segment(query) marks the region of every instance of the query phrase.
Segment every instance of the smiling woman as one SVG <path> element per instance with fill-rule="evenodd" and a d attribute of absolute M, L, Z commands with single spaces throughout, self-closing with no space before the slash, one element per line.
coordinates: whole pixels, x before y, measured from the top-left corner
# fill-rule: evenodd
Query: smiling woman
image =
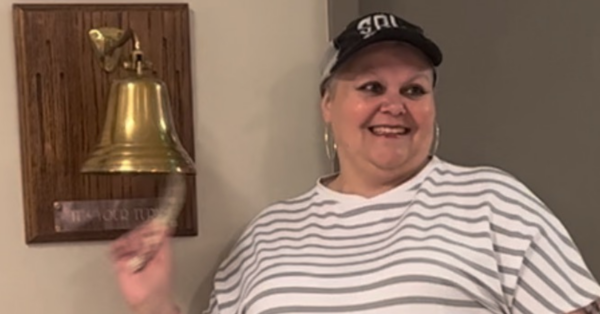
<path fill-rule="evenodd" d="M 334 83 L 327 90 L 322 100 L 323 119 L 330 125 L 335 136 L 341 166 L 344 170 L 329 184 L 330 188 L 346 193 L 356 193 L 361 187 L 352 184 L 364 184 L 363 180 L 358 181 L 348 177 L 358 175 L 372 182 L 380 182 L 378 189 L 363 192 L 367 196 L 373 196 L 385 189 L 404 181 L 425 166 L 429 152 L 434 140 L 435 120 L 435 110 L 433 90 L 434 77 L 431 63 L 417 50 L 403 42 L 393 41 L 383 41 L 373 44 L 356 53 L 356 56 L 341 66 L 331 79 Z"/>
<path fill-rule="evenodd" d="M 481 314 L 534 313 L 593 313 L 593 303 L 600 298 L 600 287 L 590 272 L 566 229 L 538 197 L 512 175 L 493 167 L 466 167 L 446 162 L 435 155 L 436 139 L 435 70 L 442 62 L 442 52 L 417 26 L 391 14 L 371 14 L 354 21 L 334 40 L 329 61 L 323 72 L 321 109 L 324 120 L 332 130 L 341 171 L 317 179 L 314 187 L 299 196 L 270 205 L 252 221 L 216 273 L 208 314 L 363 313 L 466 313 Z M 154 268 L 162 269 L 159 260 Z"/>

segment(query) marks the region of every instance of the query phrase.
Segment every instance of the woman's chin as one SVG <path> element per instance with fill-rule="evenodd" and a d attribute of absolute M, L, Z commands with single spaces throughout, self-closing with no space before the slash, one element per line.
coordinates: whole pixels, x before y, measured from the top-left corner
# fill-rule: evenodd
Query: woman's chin
<path fill-rule="evenodd" d="M 396 169 L 401 168 L 407 163 L 408 159 L 406 155 L 402 154 L 384 154 L 386 155 L 373 156 L 371 163 L 380 169 L 385 170 L 392 170 Z"/>
<path fill-rule="evenodd" d="M 419 167 L 418 166 L 413 155 L 409 154 L 403 151 L 401 152 L 396 151 L 394 152 L 384 152 L 377 154 L 371 156 L 371 162 L 376 168 L 387 171 L 401 170 L 406 171 L 408 166 L 410 168 L 413 163 L 415 167 Z"/>

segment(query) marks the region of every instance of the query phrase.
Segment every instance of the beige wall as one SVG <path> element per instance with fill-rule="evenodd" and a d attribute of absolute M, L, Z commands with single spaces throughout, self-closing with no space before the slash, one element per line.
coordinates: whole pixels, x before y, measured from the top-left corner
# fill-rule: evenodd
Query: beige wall
<path fill-rule="evenodd" d="M 545 200 L 568 228 L 593 272 L 600 280 L 600 247 L 598 241 L 600 178 L 600 21 L 596 16 L 600 10 L 600 2 L 596 0 L 566 1 L 553 0 L 505 1 L 454 0 L 450 1 L 416 0 L 361 0 L 360 13 L 383 10 L 389 10 L 421 25 L 441 46 L 445 53 L 445 60 L 440 72 L 441 76 L 438 103 L 441 128 L 440 155 L 450 160 L 467 164 L 491 164 L 508 170 L 520 178 Z"/>
<path fill-rule="evenodd" d="M 327 39 L 327 2 L 322 0 L 255 0 L 250 2 L 239 0 L 191 0 L 190 4 L 193 12 L 194 73 L 198 177 L 198 188 L 200 235 L 195 238 L 177 239 L 174 247 L 176 258 L 176 295 L 186 311 L 191 308 L 190 313 L 199 313 L 208 293 L 211 272 L 228 245 L 246 222 L 269 202 L 302 192 L 313 184 L 318 176 L 327 170 L 321 142 L 321 129 L 317 94 L 318 64 Z M 0 67 L 5 72 L 0 78 L 0 93 L 3 99 L 0 138 L 4 151 L 0 156 L 0 197 L 3 215 L 0 224 L 0 312 L 24 314 L 88 314 L 127 313 L 112 276 L 107 257 L 107 243 L 56 244 L 27 247 L 24 242 L 15 76 L 11 18 L 11 1 L 0 1 Z"/>

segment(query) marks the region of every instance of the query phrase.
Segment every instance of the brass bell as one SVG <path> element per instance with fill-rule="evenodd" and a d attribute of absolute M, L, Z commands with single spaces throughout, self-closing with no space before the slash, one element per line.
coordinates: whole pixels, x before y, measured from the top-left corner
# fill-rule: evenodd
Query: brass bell
<path fill-rule="evenodd" d="M 100 140 L 95 149 L 84 163 L 81 172 L 86 173 L 176 173 L 191 174 L 195 173 L 194 162 L 183 147 L 175 130 L 170 108 L 169 94 L 165 83 L 146 71 L 150 64 L 144 58 L 135 34 L 130 30 L 124 31 L 113 28 L 92 29 L 89 34 L 97 55 L 106 71 L 112 71 L 121 65 L 126 72 L 125 76 L 112 81 L 108 101 L 106 118 Z M 118 52 L 123 44 L 133 37 L 134 47 L 130 61 L 121 64 Z"/>

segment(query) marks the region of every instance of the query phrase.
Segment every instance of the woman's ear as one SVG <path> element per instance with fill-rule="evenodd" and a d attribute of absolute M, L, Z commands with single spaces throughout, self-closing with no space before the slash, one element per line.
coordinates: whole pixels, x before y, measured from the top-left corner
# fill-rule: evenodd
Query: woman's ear
<path fill-rule="evenodd" d="M 325 123 L 331 122 L 331 112 L 334 99 L 334 82 L 331 80 L 324 84 L 324 86 L 320 104 L 322 115 Z"/>
<path fill-rule="evenodd" d="M 329 90 L 326 90 L 323 96 L 321 97 L 320 106 L 321 111 L 323 120 L 326 124 L 331 122 L 331 113 L 332 99 L 331 94 Z"/>

